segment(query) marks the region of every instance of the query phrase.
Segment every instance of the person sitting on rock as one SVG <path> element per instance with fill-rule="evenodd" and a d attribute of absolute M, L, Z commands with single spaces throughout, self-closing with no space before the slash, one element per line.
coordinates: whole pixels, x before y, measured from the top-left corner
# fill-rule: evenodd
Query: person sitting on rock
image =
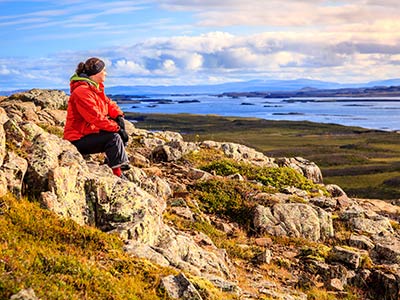
<path fill-rule="evenodd" d="M 66 123 L 64 129 L 64 139 L 69 140 L 78 150 L 82 155 L 98 153 L 105 153 L 106 157 L 106 161 L 116 176 L 123 177 L 122 170 L 129 169 L 128 158 L 125 150 L 125 146 L 128 140 L 128 136 L 125 130 L 123 113 L 116 103 L 106 96 L 104 89 L 104 82 L 107 74 L 104 61 L 96 57 L 92 57 L 78 64 L 75 74 L 70 79 L 70 95 L 68 103 Z"/>

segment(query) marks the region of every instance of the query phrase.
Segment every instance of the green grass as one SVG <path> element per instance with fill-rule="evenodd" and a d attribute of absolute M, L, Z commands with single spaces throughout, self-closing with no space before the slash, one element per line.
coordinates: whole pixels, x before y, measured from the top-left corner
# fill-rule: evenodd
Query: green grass
<path fill-rule="evenodd" d="M 388 186 L 383 182 L 398 176 L 397 172 L 400 172 L 400 133 L 390 132 L 338 125 L 307 122 L 283 121 L 274 121 L 252 118 L 222 117 L 211 115 L 169 114 L 145 114 L 127 113 L 127 118 L 134 118 L 138 120 L 136 127 L 152 130 L 169 130 L 179 132 L 184 136 L 185 140 L 194 141 L 210 140 L 240 143 L 262 152 L 267 156 L 278 157 L 291 157 L 300 156 L 315 162 L 320 167 L 323 174 L 325 183 L 335 183 L 343 187 L 349 196 L 355 197 L 366 198 L 373 196 L 381 199 L 396 199 L 400 197 L 400 186 Z"/>

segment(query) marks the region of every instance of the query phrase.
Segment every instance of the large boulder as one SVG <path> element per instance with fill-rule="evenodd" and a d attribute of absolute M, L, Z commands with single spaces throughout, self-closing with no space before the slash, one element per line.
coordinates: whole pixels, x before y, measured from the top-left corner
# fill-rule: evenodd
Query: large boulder
<path fill-rule="evenodd" d="M 77 152 L 76 147 L 69 142 L 37 128 L 34 128 L 35 132 L 32 137 L 32 143 L 29 149 L 28 162 L 28 169 L 25 181 L 31 191 L 36 195 L 43 191 L 49 190 L 49 178 L 60 178 L 64 177 L 64 181 L 69 181 L 67 173 L 62 176 L 63 170 L 56 170 L 57 167 L 69 167 L 74 166 L 76 170 L 76 178 L 80 179 L 81 178 L 78 174 L 80 170 L 85 169 L 86 165 L 82 156 Z"/>
<path fill-rule="evenodd" d="M 278 203 L 271 207 L 266 207 L 259 205 L 255 208 L 255 210 L 253 222 L 256 230 L 263 233 L 267 233 L 272 235 L 279 236 L 299 237 L 315 241 L 323 240 L 334 235 L 332 219 L 331 214 L 318 207 L 313 207 L 310 205 L 299 203 Z"/>

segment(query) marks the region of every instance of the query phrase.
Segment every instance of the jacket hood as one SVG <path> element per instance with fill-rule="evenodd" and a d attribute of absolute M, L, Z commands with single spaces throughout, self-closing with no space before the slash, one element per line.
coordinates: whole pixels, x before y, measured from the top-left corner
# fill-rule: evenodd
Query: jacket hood
<path fill-rule="evenodd" d="M 70 79 L 70 88 L 71 92 L 77 87 L 86 82 L 87 83 L 90 85 L 94 86 L 97 90 L 98 89 L 102 87 L 96 82 L 92 80 L 88 77 L 82 76 L 77 75 L 76 73 L 72 75 Z"/>

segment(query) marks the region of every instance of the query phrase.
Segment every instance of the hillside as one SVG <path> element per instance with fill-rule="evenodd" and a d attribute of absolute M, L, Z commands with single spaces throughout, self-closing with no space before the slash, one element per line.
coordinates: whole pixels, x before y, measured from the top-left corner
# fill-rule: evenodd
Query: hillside
<path fill-rule="evenodd" d="M 0 299 L 7 299 L 39 299 L 318 299 L 398 299 L 400 287 L 400 231 L 398 207 L 380 200 L 351 198 L 336 184 L 324 184 L 321 171 L 315 163 L 300 157 L 271 157 L 246 146 L 230 142 L 202 141 L 186 142 L 179 133 L 172 131 L 153 132 L 136 128 L 131 122 L 125 122 L 130 138 L 127 148 L 132 166 L 125 174 L 129 180 L 118 178 L 104 164 L 104 155 L 81 156 L 73 145 L 61 138 L 68 97 L 59 90 L 32 90 L 0 99 Z"/>

